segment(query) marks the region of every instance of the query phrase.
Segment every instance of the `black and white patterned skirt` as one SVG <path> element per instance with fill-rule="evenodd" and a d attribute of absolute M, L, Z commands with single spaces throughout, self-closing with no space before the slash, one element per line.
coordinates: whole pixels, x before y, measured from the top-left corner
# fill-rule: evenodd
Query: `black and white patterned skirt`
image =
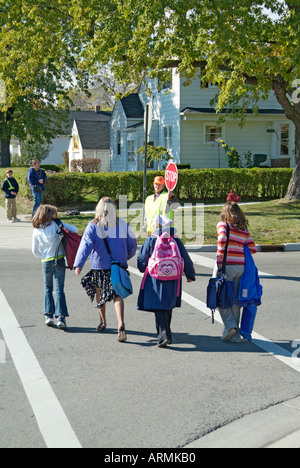
<path fill-rule="evenodd" d="M 111 270 L 91 270 L 82 278 L 81 283 L 87 294 L 93 303 L 95 297 L 97 287 L 100 291 L 100 299 L 96 307 L 101 308 L 105 303 L 113 300 L 119 296 L 115 291 L 112 286 L 111 279 Z"/>

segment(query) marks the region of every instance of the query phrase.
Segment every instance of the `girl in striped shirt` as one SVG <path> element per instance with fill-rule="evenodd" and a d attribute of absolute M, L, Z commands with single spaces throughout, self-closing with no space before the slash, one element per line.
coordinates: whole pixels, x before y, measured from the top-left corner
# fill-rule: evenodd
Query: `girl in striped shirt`
<path fill-rule="evenodd" d="M 236 298 L 238 295 L 240 280 L 244 272 L 245 267 L 244 244 L 246 244 L 253 255 L 257 252 L 257 248 L 248 230 L 248 221 L 238 204 L 230 201 L 224 207 L 221 213 L 221 221 L 217 226 L 218 238 L 217 259 L 217 263 L 220 273 L 221 271 L 227 239 L 227 223 L 230 228 L 226 264 L 226 276 L 229 281 L 235 281 L 236 291 Z M 219 309 L 219 311 L 225 327 L 222 340 L 224 341 L 241 342 L 242 339 L 239 333 L 240 313 L 240 308 L 236 303 L 229 309 Z"/>

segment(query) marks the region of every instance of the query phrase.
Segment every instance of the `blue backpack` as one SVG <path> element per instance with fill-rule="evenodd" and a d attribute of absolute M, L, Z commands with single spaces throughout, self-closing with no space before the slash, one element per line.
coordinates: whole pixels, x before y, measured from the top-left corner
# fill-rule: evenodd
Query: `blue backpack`
<path fill-rule="evenodd" d="M 245 262 L 245 271 L 240 281 L 239 294 L 239 300 L 238 298 L 239 305 L 243 306 L 243 310 L 240 328 L 240 333 L 245 339 L 252 340 L 252 333 L 257 312 L 257 308 L 261 303 L 261 298 L 263 293 L 263 289 L 259 281 L 258 271 L 250 251 L 246 244 L 244 244 Z"/>
<path fill-rule="evenodd" d="M 261 298 L 263 293 L 263 289 L 260 283 L 258 274 L 258 270 L 255 264 L 251 253 L 247 245 L 244 243 L 245 265 L 245 270 L 240 282 L 239 290 L 238 303 L 241 306 L 246 306 L 251 304 L 261 305 Z"/>

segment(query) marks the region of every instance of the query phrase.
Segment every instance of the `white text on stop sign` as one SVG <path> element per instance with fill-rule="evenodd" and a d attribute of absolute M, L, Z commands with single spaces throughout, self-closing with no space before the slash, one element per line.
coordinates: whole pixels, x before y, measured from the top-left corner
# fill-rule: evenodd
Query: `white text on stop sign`
<path fill-rule="evenodd" d="M 166 172 L 166 180 L 173 182 L 177 179 L 177 174 L 175 172 L 167 171 Z"/>

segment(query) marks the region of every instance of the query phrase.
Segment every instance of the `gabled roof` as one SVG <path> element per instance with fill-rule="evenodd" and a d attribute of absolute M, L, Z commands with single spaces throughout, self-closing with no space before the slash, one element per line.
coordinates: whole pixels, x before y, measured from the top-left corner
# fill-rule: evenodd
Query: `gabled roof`
<path fill-rule="evenodd" d="M 76 124 L 78 132 L 82 147 L 85 150 L 110 150 L 110 128 L 109 121 L 87 121 L 78 119 L 75 119 Z"/>
<path fill-rule="evenodd" d="M 203 108 L 185 107 L 179 114 L 183 115 L 191 113 L 198 114 L 196 113 L 207 114 L 216 114 L 216 112 L 214 108 Z M 262 108 L 258 110 L 258 114 L 264 115 L 267 114 L 284 114 L 284 110 L 282 109 L 262 109 Z M 253 114 L 253 110 L 251 109 L 247 109 L 246 112 L 248 114 Z M 224 113 L 231 112 L 231 110 L 229 109 L 225 109 L 221 112 Z"/>
<path fill-rule="evenodd" d="M 69 113 L 70 119 L 73 123 L 73 120 L 78 120 L 91 121 L 89 122 L 96 121 L 109 121 L 111 116 L 111 112 L 101 111 L 96 112 L 94 111 L 70 111 Z"/>
<path fill-rule="evenodd" d="M 143 119 L 144 117 L 144 108 L 141 101 L 139 96 L 138 93 L 134 93 L 129 95 L 122 98 L 121 101 L 126 117 L 129 118 Z"/>

